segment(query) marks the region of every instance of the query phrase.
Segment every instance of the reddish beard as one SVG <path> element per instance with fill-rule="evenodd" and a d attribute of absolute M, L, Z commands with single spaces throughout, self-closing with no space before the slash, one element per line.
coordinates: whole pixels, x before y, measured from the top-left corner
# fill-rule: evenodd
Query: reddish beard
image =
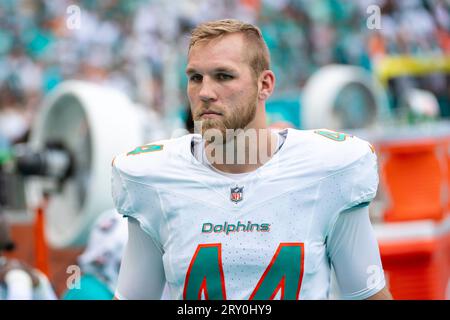
<path fill-rule="evenodd" d="M 208 130 L 218 130 L 221 132 L 223 139 L 222 143 L 225 143 L 231 137 L 227 137 L 226 130 L 229 129 L 235 130 L 240 129 L 245 129 L 251 121 L 255 118 L 257 106 L 256 97 L 256 91 L 246 103 L 236 107 L 233 107 L 227 110 L 210 109 L 202 106 L 194 115 L 192 119 L 196 122 L 200 122 L 200 125 L 195 129 L 200 129 L 200 133 L 205 137 L 205 132 Z M 212 119 L 210 118 L 204 119 L 200 116 L 207 110 L 223 114 L 220 118 Z"/>

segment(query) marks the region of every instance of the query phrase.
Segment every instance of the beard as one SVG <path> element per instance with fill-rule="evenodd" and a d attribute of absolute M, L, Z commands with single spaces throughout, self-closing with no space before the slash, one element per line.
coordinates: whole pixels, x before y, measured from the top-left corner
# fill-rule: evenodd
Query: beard
<path fill-rule="evenodd" d="M 257 94 L 256 91 L 250 96 L 248 100 L 228 109 L 210 107 L 203 105 L 198 111 L 193 114 L 193 119 L 195 123 L 195 132 L 200 133 L 207 142 L 225 143 L 234 137 L 235 131 L 239 129 L 245 129 L 250 122 L 254 120 L 256 114 L 257 106 L 256 98 Z M 205 109 L 221 113 L 222 117 L 215 119 L 202 119 L 201 114 Z"/>

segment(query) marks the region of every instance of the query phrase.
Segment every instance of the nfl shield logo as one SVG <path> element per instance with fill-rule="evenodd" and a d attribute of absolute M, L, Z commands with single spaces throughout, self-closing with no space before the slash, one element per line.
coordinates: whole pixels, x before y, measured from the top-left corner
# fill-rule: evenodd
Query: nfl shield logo
<path fill-rule="evenodd" d="M 231 188 L 230 200 L 235 203 L 236 203 L 240 202 L 243 198 L 243 191 L 244 187 L 240 187 L 236 186 L 237 187 Z"/>

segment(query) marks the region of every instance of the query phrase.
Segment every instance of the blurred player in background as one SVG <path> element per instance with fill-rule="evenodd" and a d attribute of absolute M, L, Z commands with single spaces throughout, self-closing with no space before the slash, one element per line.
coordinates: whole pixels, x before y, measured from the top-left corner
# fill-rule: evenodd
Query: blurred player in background
<path fill-rule="evenodd" d="M 368 215 L 368 206 L 376 193 L 378 182 L 376 157 L 369 143 L 352 136 L 326 130 L 268 130 L 264 104 L 274 91 L 275 75 L 271 70 L 269 52 L 258 27 L 235 20 L 221 20 L 201 24 L 193 30 L 189 48 L 187 69 L 188 83 L 187 91 L 197 134 L 192 134 L 139 147 L 114 159 L 112 173 L 113 196 L 117 210 L 128 219 L 129 234 L 115 295 L 119 299 L 159 299 L 166 280 L 173 299 L 326 299 L 330 297 L 330 281 L 333 268 L 343 299 L 391 299 L 386 286 L 377 244 Z"/>
<path fill-rule="evenodd" d="M 127 236 L 127 225 L 115 210 L 108 210 L 100 215 L 96 221 L 90 233 L 88 243 L 84 251 L 78 258 L 78 263 L 80 266 L 82 274 L 79 285 L 66 291 L 62 298 L 66 300 L 111 300 L 116 286 L 120 263 L 126 242 Z"/>
<path fill-rule="evenodd" d="M 78 264 L 81 269 L 82 275 L 79 281 L 79 285 L 67 290 L 63 296 L 63 300 L 112 300 L 116 286 L 122 257 L 127 240 L 127 220 L 120 216 L 115 209 L 104 211 L 97 219 L 91 231 L 87 245 L 84 251 L 78 258 Z M 162 296 L 167 299 L 167 294 Z"/>
<path fill-rule="evenodd" d="M 55 300 L 56 296 L 52 287 L 46 276 L 38 270 L 33 268 L 25 263 L 15 259 L 8 259 L 2 255 L 3 251 L 12 251 L 14 248 L 14 244 L 10 236 L 9 227 L 5 214 L 1 212 L 0 207 L 0 300 Z"/>

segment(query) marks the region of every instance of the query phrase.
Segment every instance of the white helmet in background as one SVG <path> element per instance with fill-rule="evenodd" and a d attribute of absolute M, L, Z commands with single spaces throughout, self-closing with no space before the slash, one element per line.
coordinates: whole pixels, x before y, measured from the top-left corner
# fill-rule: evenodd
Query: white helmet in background
<path fill-rule="evenodd" d="M 118 214 L 115 209 L 104 211 L 95 222 L 90 233 L 85 251 L 79 256 L 78 261 L 82 271 L 84 273 L 93 275 L 106 284 L 110 290 L 114 291 L 116 286 L 122 257 L 128 237 L 128 229 L 127 220 Z"/>

